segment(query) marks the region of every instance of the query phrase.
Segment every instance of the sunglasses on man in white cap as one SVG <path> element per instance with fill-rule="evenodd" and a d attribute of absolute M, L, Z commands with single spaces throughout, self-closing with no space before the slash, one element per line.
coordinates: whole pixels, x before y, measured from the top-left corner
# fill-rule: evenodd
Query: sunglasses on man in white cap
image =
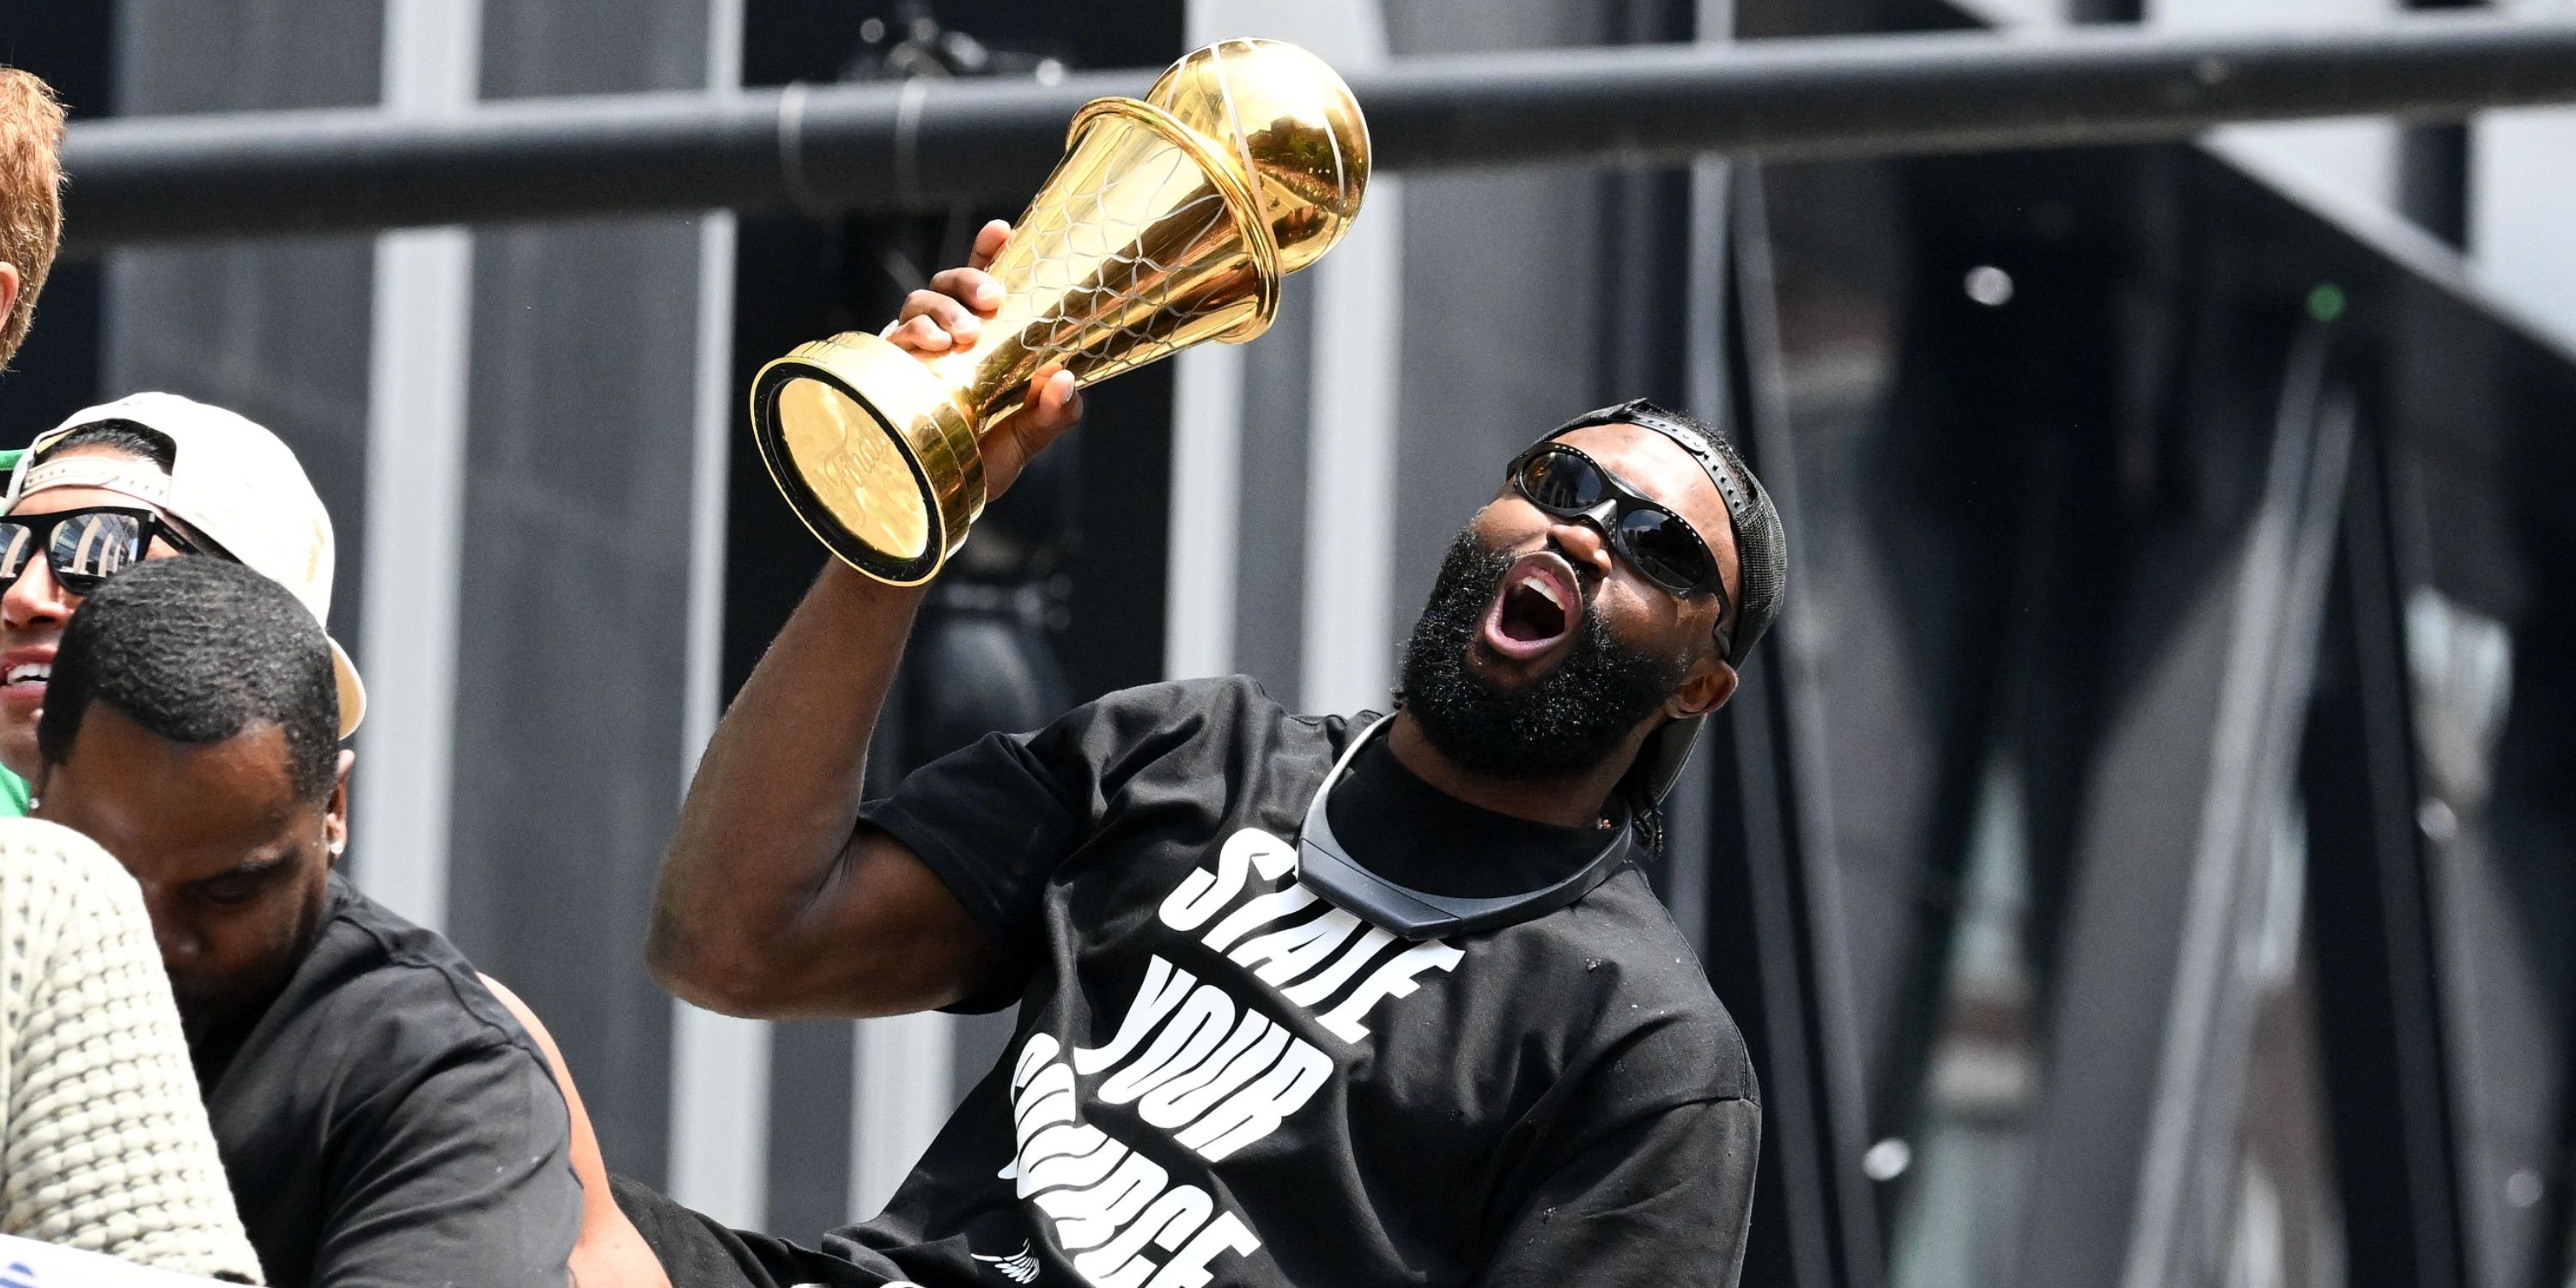
<path fill-rule="evenodd" d="M 142 393 L 80 411 L 35 439 L 10 474 L 4 509 L 13 510 L 30 494 L 57 487 L 92 488 L 129 497 L 140 505 L 90 507 L 53 514 L 0 517 L 0 588 L 16 580 L 41 552 L 64 589 L 83 595 L 120 568 L 143 557 L 155 536 L 186 552 L 226 556 L 286 586 L 326 628 L 336 559 L 331 519 L 292 451 L 270 431 L 236 413 L 168 393 Z M 125 422 L 159 433 L 174 445 L 172 466 L 165 474 L 154 462 L 87 454 L 41 460 L 48 448 L 79 429 L 105 422 Z M 347 738 L 358 726 L 366 709 L 363 683 L 345 649 L 334 639 L 330 645 L 339 692 L 340 735 Z"/>

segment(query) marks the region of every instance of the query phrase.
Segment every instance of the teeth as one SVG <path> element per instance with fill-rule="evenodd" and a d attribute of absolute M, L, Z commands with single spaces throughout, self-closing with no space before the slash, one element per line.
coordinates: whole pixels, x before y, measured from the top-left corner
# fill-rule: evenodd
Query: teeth
<path fill-rule="evenodd" d="M 1547 600 L 1552 605 L 1564 611 L 1565 605 L 1558 591 L 1551 581 L 1543 577 L 1531 576 L 1524 579 L 1523 585 Z"/>
<path fill-rule="evenodd" d="M 0 677 L 0 684 L 15 684 L 32 681 L 44 681 L 50 678 L 50 665 L 33 663 L 23 663 L 8 668 L 4 677 Z"/>

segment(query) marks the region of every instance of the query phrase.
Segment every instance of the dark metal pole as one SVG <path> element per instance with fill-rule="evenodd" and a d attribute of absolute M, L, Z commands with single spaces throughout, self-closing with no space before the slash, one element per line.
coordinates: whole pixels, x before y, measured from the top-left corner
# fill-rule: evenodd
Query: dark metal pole
<path fill-rule="evenodd" d="M 2469 246 L 2472 132 L 2464 122 L 2413 122 L 2400 135 L 2396 207 L 2401 214 L 2456 249 Z M 2405 0 L 2405 7 L 2422 11 L 2476 9 L 2485 6 L 2485 0 Z"/>
<path fill-rule="evenodd" d="M 1971 33 L 1550 51 L 1407 60 L 1351 79 L 1371 123 L 1379 164 L 1393 170 L 1527 164 L 1657 165 L 1712 151 L 1775 159 L 1988 150 L 2180 137 L 2225 121 L 2366 114 L 2451 118 L 2479 108 L 2576 101 L 2576 23 L 2461 15 L 2416 18 L 2353 31 L 2189 36 L 2085 29 L 2038 39 Z M 395 121 L 367 109 L 101 121 L 75 125 L 66 147 L 72 237 L 81 251 L 139 242 L 713 208 L 894 209 L 1024 195 L 1058 155 L 1074 108 L 1099 94 L 1140 92 L 1148 72 L 1076 76 L 1053 84 L 976 82 L 792 88 L 725 96 L 654 94 L 495 103 L 453 122 Z"/>

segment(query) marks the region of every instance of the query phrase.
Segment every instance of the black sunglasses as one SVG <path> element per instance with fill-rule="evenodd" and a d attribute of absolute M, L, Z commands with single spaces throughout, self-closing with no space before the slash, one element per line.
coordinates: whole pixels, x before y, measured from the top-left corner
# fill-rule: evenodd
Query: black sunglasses
<path fill-rule="evenodd" d="M 0 517 L 0 590 L 12 585 L 24 574 L 40 550 L 48 558 L 55 581 L 68 593 L 85 597 L 115 573 L 145 557 L 156 535 L 183 553 L 201 553 L 200 548 L 179 534 L 164 517 L 151 509 L 123 507 L 88 507 L 45 514 Z"/>
<path fill-rule="evenodd" d="M 1617 552 L 1650 581 L 1680 597 L 1708 592 L 1718 598 L 1720 626 L 1716 635 L 1723 646 L 1731 633 L 1724 624 L 1732 611 L 1717 560 L 1691 524 L 1579 450 L 1553 441 L 1536 445 L 1514 460 L 1510 468 L 1511 484 L 1531 504 L 1559 518 L 1590 520 Z"/>

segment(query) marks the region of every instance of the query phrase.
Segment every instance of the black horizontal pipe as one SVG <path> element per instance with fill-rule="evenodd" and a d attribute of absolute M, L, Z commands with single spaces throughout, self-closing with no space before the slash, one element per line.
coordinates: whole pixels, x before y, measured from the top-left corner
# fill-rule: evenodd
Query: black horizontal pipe
<path fill-rule="evenodd" d="M 1561 50 L 1404 60 L 1348 76 L 1369 121 L 1379 167 L 1393 171 L 1538 164 L 1657 165 L 1711 152 L 1774 159 L 1994 150 L 2183 137 L 2222 122 L 2369 114 L 2440 120 L 2484 108 L 2576 101 L 2576 22 L 2445 14 L 2351 30 L 2187 35 L 2088 28 L 2027 36 L 1975 33 Z M 66 145 L 70 232 L 78 252 L 148 242 L 708 209 L 892 210 L 1025 197 L 1060 153 L 1071 114 L 1094 96 L 1141 93 L 1151 71 L 1089 73 L 1052 82 L 965 80 L 496 101 L 449 120 L 398 119 L 368 108 L 92 121 L 74 125 Z"/>

